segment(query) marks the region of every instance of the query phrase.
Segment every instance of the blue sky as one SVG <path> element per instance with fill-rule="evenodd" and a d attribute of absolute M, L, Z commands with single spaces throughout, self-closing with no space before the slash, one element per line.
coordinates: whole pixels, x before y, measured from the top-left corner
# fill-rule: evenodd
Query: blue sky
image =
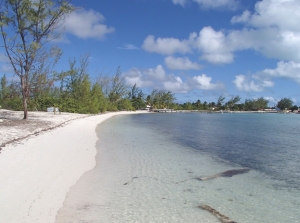
<path fill-rule="evenodd" d="M 175 93 L 178 102 L 195 101 L 199 99 L 203 102 L 216 101 L 221 94 L 228 100 L 234 95 L 239 95 L 243 100 L 263 97 L 269 100 L 270 107 L 283 97 L 290 97 L 296 105 L 300 105 L 300 28 L 298 24 L 300 20 L 300 0 L 294 0 L 150 0 L 73 0 L 72 4 L 79 8 L 66 19 L 64 34 L 57 44 L 62 49 L 64 54 L 57 66 L 57 70 L 68 69 L 68 59 L 89 53 L 90 57 L 89 73 L 96 78 L 100 73 L 113 75 L 119 65 L 129 87 L 135 83 L 146 93 L 150 93 L 152 89 L 158 89 L 169 90 Z M 10 71 L 4 62 L 5 58 L 0 53 L 1 73 Z"/>

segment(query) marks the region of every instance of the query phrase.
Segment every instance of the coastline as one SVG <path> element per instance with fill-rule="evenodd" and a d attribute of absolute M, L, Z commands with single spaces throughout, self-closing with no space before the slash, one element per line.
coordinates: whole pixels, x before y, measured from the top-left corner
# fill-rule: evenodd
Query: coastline
<path fill-rule="evenodd" d="M 55 218 L 58 211 L 62 206 L 66 196 L 69 190 L 85 172 L 93 168 L 96 163 L 95 158 L 97 151 L 95 145 L 98 139 L 95 130 L 98 124 L 115 115 L 146 113 L 145 111 L 137 112 L 121 112 L 109 113 L 92 116 L 84 116 L 76 120 L 68 120 L 68 124 L 58 126 L 61 128 L 56 128 L 38 135 L 32 133 L 29 137 L 15 143 L 8 143 L 2 150 L 0 156 L 0 182 L 1 186 L 0 195 L 0 219 L 4 222 L 55 222 Z"/>

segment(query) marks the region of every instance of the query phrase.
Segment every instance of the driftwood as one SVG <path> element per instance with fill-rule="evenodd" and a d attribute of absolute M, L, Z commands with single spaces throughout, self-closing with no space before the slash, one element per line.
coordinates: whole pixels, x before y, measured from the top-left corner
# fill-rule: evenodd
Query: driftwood
<path fill-rule="evenodd" d="M 207 205 L 199 205 L 201 206 L 197 206 L 201 209 L 205 210 L 209 212 L 219 219 L 221 221 L 219 222 L 226 223 L 237 223 L 237 222 L 232 220 L 228 217 L 222 214 L 216 210 L 211 207 Z"/>

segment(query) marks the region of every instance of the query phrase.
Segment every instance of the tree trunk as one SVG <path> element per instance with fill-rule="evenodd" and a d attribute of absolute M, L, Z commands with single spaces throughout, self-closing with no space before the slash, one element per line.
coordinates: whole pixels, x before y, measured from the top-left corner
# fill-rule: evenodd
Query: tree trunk
<path fill-rule="evenodd" d="M 23 97 L 23 101 L 24 115 L 23 119 L 27 120 L 28 116 L 27 100 L 27 98 L 24 94 Z"/>
<path fill-rule="evenodd" d="M 23 103 L 23 107 L 24 115 L 23 119 L 27 120 L 28 119 L 28 115 L 27 100 L 27 96 L 28 96 L 27 92 L 27 88 L 26 83 L 25 76 L 22 76 L 21 79 L 22 96 Z"/>

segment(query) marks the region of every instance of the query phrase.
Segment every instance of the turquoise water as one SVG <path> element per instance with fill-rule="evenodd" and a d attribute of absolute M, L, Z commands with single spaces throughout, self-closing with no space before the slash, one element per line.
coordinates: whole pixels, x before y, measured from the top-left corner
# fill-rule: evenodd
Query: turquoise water
<path fill-rule="evenodd" d="M 133 122 L 140 126 L 146 126 L 167 136 L 180 145 L 207 153 L 211 156 L 217 157 L 238 165 L 262 172 L 275 179 L 282 181 L 285 187 L 291 187 L 300 190 L 300 115 L 266 114 L 253 114 L 249 113 L 243 114 L 239 113 L 235 114 L 217 114 L 181 113 L 172 113 L 174 114 L 151 116 L 144 116 L 131 117 Z"/>
<path fill-rule="evenodd" d="M 298 137 L 300 125 L 300 115 L 262 114 L 212 114 L 190 113 L 173 113 L 169 114 L 143 114 L 120 116 L 113 117 L 98 126 L 97 131 L 99 139 L 97 143 L 98 153 L 96 158 L 97 164 L 95 168 L 85 174 L 71 190 L 60 213 L 61 222 L 208 222 L 215 223 L 220 222 L 215 216 L 206 210 L 202 210 L 199 206 L 207 205 L 236 222 L 248 223 L 259 222 L 292 222 L 299 222 L 300 216 L 300 148 L 300 138 Z M 217 177 L 207 180 L 201 180 L 228 170 L 248 168 L 248 172 L 230 177 Z"/>

